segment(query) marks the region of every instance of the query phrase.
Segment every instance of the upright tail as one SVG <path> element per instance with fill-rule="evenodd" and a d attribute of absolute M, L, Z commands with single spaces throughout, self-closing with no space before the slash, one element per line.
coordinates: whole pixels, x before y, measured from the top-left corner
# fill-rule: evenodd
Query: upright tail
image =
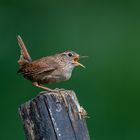
<path fill-rule="evenodd" d="M 18 61 L 19 65 L 24 65 L 24 64 L 32 62 L 32 60 L 29 54 L 23 41 L 21 37 L 20 36 L 20 35 L 17 36 L 19 47 L 20 45 L 21 52 L 20 59 Z"/>

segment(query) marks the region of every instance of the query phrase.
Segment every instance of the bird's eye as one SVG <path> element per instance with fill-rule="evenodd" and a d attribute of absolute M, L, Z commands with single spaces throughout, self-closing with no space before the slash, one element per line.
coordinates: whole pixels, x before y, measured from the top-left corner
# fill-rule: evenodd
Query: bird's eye
<path fill-rule="evenodd" d="M 68 56 L 71 57 L 74 55 L 72 53 L 68 53 Z"/>

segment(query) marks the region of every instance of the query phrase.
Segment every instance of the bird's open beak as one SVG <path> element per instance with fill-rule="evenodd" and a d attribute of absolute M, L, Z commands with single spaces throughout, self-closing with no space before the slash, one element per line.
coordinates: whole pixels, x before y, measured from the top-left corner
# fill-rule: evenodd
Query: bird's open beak
<path fill-rule="evenodd" d="M 78 62 L 79 58 L 79 56 L 76 56 L 73 61 L 73 65 L 74 64 L 78 66 L 82 66 L 80 67 L 87 68 L 85 66 Z"/>

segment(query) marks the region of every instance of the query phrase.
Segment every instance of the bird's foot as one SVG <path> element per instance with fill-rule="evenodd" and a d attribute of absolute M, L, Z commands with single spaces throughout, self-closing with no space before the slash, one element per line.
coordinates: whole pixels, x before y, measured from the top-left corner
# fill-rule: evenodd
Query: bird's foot
<path fill-rule="evenodd" d="M 59 92 L 60 95 L 62 100 L 63 100 L 64 104 L 65 104 L 66 110 L 68 110 L 68 106 L 67 99 L 66 100 L 67 96 L 68 95 L 70 95 L 66 92 L 64 91 L 67 91 L 63 88 L 59 89 L 60 88 L 55 88 L 56 91 Z"/>
<path fill-rule="evenodd" d="M 39 93 L 41 94 L 45 94 L 46 92 L 46 91 L 50 93 L 61 93 L 66 90 L 62 88 L 60 89 L 58 88 L 52 89 L 45 87 L 42 88 L 46 90 Z"/>
<path fill-rule="evenodd" d="M 55 88 L 54 91 L 60 91 L 58 92 L 65 91 L 65 89 L 64 88 L 58 89 L 60 88 Z"/>

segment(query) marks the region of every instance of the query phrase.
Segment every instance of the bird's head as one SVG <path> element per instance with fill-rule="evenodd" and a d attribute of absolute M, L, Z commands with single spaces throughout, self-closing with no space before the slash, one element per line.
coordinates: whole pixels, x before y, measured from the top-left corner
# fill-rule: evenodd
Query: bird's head
<path fill-rule="evenodd" d="M 63 62 L 68 66 L 75 67 L 76 66 L 80 66 L 84 68 L 85 68 L 85 66 L 78 62 L 80 58 L 80 55 L 76 53 L 73 51 L 66 51 L 60 54 L 61 56 L 61 61 Z"/>

